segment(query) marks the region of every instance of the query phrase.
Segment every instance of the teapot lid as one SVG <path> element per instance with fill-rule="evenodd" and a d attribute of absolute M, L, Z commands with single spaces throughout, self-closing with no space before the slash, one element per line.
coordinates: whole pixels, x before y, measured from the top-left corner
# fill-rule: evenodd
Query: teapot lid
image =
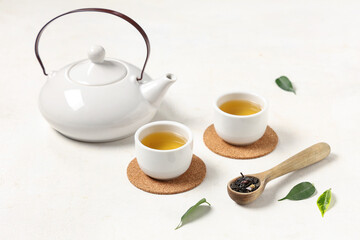
<path fill-rule="evenodd" d="M 71 65 L 68 71 L 68 77 L 73 81 L 85 85 L 98 86 L 110 84 L 124 79 L 127 74 L 127 68 L 122 62 L 114 60 L 105 59 L 105 49 L 101 46 L 95 45 L 90 48 L 88 52 L 88 59 L 77 62 L 75 64 Z"/>

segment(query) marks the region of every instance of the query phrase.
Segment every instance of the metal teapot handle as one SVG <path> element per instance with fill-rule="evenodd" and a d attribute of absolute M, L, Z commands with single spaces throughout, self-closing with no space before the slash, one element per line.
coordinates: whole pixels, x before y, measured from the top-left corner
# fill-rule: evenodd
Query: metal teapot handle
<path fill-rule="evenodd" d="M 44 66 L 39 54 L 38 47 L 40 38 L 44 30 L 50 23 L 59 18 L 66 15 L 79 12 L 98 12 L 111 14 L 121 18 L 128 22 L 138 30 L 144 39 L 146 44 L 147 52 L 146 58 L 139 78 L 137 78 L 138 81 L 142 79 L 145 68 L 150 54 L 150 43 L 146 33 L 145 32 L 134 20 L 127 16 L 123 14 L 113 10 L 100 8 L 81 8 L 83 9 L 78 9 L 67 12 L 60 15 L 52 19 L 42 27 L 38 34 L 36 38 L 35 45 L 35 54 L 38 61 L 42 69 L 44 74 L 47 76 L 49 74 L 47 74 Z"/>

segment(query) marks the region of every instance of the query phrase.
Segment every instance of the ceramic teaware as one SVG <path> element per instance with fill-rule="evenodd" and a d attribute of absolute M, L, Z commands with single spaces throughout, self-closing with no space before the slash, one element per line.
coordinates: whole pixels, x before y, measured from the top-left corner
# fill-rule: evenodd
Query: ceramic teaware
<path fill-rule="evenodd" d="M 40 93 L 39 100 L 39 107 L 42 114 L 54 129 L 71 138 L 83 141 L 94 142 L 110 141 L 126 137 L 134 133 L 138 128 L 151 120 L 155 114 L 168 88 L 177 78 L 172 74 L 167 74 L 156 80 L 151 79 L 144 71 L 150 52 L 150 45 L 148 37 L 142 28 L 133 20 L 127 16 L 113 10 L 96 8 L 84 8 L 75 10 L 59 15 L 48 22 L 39 32 L 35 44 L 35 53 L 44 73 L 48 78 Z M 47 73 L 40 57 L 38 47 L 41 35 L 46 27 L 56 19 L 65 15 L 79 12 L 97 12 L 110 14 L 121 18 L 136 28 L 145 40 L 147 51 L 146 59 L 142 69 L 124 61 L 107 57 L 103 47 L 95 45 L 90 48 L 88 54 L 88 59 L 77 61 L 66 66 L 57 71 Z"/>
<path fill-rule="evenodd" d="M 188 127 L 180 123 L 172 121 L 159 121 L 146 124 L 138 129 L 135 134 L 135 152 L 138 164 L 142 171 L 149 176 L 156 179 L 165 180 L 175 178 L 186 172 L 190 165 L 192 158 L 193 140 L 192 133 Z M 147 147 L 140 141 L 145 137 L 156 132 L 173 132 L 183 137 L 187 141 L 184 145 L 178 148 L 170 150 L 159 150 Z"/>
<path fill-rule="evenodd" d="M 264 134 L 267 126 L 268 118 L 268 103 L 266 99 L 254 93 L 246 92 L 233 92 L 229 93 L 226 93 L 218 97 L 214 103 L 213 107 L 214 109 L 214 125 L 216 133 L 225 141 L 231 144 L 236 145 L 247 145 L 252 143 L 256 141 L 261 138 Z M 223 111 L 219 108 L 222 104 L 231 100 L 245 100 L 250 101 L 256 103 L 261 106 L 261 111 L 251 115 L 243 115 L 245 116 L 229 114 Z"/>

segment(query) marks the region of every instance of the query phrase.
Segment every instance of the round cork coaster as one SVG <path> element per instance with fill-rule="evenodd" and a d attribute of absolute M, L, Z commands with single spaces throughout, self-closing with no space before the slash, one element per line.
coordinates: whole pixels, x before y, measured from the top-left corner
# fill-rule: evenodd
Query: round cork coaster
<path fill-rule="evenodd" d="M 157 180 L 150 177 L 143 173 L 138 164 L 136 158 L 131 161 L 128 166 L 127 171 L 127 175 L 130 182 L 136 187 L 142 190 L 150 193 L 159 194 L 175 194 L 184 192 L 192 189 L 199 185 L 205 177 L 206 173 L 206 165 L 200 158 L 195 155 L 193 155 L 192 161 L 189 168 L 185 173 L 178 177 L 174 179 L 168 180 Z"/>
<path fill-rule="evenodd" d="M 275 149 L 278 142 L 278 136 L 272 128 L 268 126 L 263 136 L 257 141 L 249 145 L 244 146 L 240 146 L 232 145 L 226 142 L 218 136 L 216 132 L 213 124 L 206 129 L 204 133 L 203 138 L 205 144 L 209 149 L 215 153 L 225 157 L 237 159 L 248 159 L 257 158 L 268 154 Z"/>

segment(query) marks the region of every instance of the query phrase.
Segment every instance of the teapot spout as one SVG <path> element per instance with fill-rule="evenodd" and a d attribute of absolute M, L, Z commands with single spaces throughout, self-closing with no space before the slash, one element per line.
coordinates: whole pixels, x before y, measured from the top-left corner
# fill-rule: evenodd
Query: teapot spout
<path fill-rule="evenodd" d="M 159 107 L 164 96 L 168 89 L 177 79 L 175 75 L 171 74 L 165 74 L 163 77 L 144 83 L 140 86 L 140 90 L 145 99 L 155 107 Z"/>

